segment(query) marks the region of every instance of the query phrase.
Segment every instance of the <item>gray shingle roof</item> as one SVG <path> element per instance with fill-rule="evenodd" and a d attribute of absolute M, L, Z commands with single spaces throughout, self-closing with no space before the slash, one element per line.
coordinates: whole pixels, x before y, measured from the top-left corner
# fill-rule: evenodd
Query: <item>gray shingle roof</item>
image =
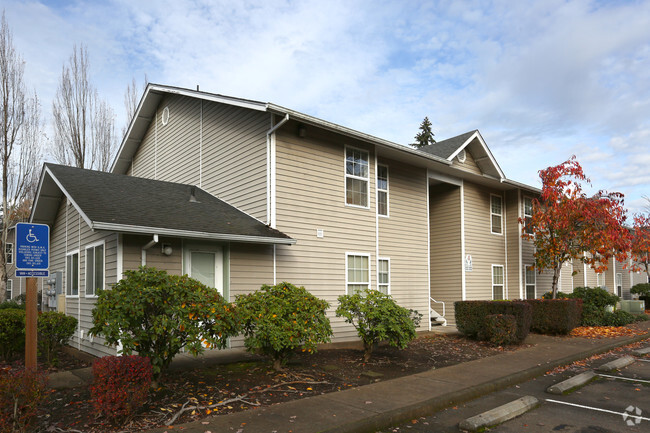
<path fill-rule="evenodd" d="M 423 151 L 445 159 L 447 159 L 474 134 L 478 130 L 473 130 L 466 133 L 444 140 L 435 143 L 421 148 L 419 149 Z"/>
<path fill-rule="evenodd" d="M 203 235 L 198 237 L 209 237 L 214 234 L 221 238 L 235 240 L 241 237 L 262 238 L 273 243 L 291 243 L 296 242 L 280 231 L 273 229 L 256 219 L 197 187 L 191 185 L 153 180 L 129 176 L 76 168 L 48 163 L 46 167 L 52 174 L 57 182 L 92 223 L 93 227 L 100 229 L 115 226 L 115 231 L 121 231 L 119 226 L 128 231 L 134 231 L 133 227 L 143 227 L 163 230 L 167 233 L 180 232 L 178 233 L 192 232 Z"/>

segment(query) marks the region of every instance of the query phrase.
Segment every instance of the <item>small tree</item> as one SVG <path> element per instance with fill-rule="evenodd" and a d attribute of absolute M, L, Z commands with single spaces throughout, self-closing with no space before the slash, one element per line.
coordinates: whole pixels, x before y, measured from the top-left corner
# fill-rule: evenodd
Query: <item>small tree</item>
<path fill-rule="evenodd" d="M 427 116 L 421 123 L 419 128 L 420 132 L 418 132 L 414 138 L 415 142 L 410 145 L 418 149 L 425 146 L 436 143 L 432 129 L 432 125 Z"/>
<path fill-rule="evenodd" d="M 95 307 L 92 312 L 93 326 L 89 332 L 93 335 L 103 335 L 107 344 L 113 345 L 121 343 L 123 347 L 122 354 L 131 355 L 135 350 L 139 354 L 150 358 L 155 378 L 159 377 L 161 371 L 168 367 L 174 356 L 184 348 L 195 356 L 203 352 L 205 348 L 222 348 L 226 346 L 228 337 L 237 335 L 239 331 L 239 323 L 233 305 L 225 301 L 216 289 L 210 288 L 186 276 L 171 275 L 153 268 L 141 267 L 136 271 L 124 271 L 125 278 L 121 280 L 110 290 L 100 291 Z"/>
<path fill-rule="evenodd" d="M 639 214 L 634 216 L 634 222 L 631 234 L 631 245 L 630 250 L 633 263 L 632 267 L 635 270 L 643 270 L 650 276 L 650 215 Z"/>
<path fill-rule="evenodd" d="M 522 238 L 531 240 L 535 246 L 535 266 L 539 272 L 547 268 L 553 271 L 552 294 L 555 299 L 562 264 L 570 260 L 576 259 L 588 264 L 598 273 L 607 269 L 607 262 L 613 256 L 623 261 L 629 244 L 629 235 L 623 224 L 626 218 L 623 206 L 623 195 L 619 193 L 608 193 L 601 191 L 593 197 L 587 197 L 582 190 L 582 182 L 589 182 L 578 162 L 573 157 L 559 165 L 550 167 L 539 172 L 543 184 L 541 196 L 533 201 L 533 214 L 529 221 L 520 217 L 519 222 L 523 225 Z"/>
<path fill-rule="evenodd" d="M 338 298 L 339 304 L 336 310 L 336 317 L 344 317 L 346 322 L 352 324 L 356 329 L 364 345 L 364 362 L 368 362 L 371 356 L 374 345 L 381 341 L 387 340 L 390 345 L 403 349 L 416 337 L 416 328 L 419 324 L 422 316 L 417 311 L 407 309 L 396 304 L 392 297 L 379 291 L 367 289 L 352 295 L 343 295 Z"/>
<path fill-rule="evenodd" d="M 310 353 L 315 352 L 318 344 L 330 341 L 332 331 L 329 320 L 326 315 L 326 311 L 329 306 L 327 302 L 316 297 L 303 287 L 297 287 L 289 283 L 284 282 L 273 286 L 263 285 L 259 291 L 237 297 L 237 305 L 242 317 L 246 348 L 250 351 L 259 351 L 273 359 L 273 368 L 279 371 L 294 351 L 299 348 Z"/>

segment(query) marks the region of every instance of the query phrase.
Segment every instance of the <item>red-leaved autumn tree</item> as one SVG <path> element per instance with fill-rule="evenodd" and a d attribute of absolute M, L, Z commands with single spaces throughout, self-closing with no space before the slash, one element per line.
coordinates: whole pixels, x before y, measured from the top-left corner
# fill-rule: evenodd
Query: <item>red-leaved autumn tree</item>
<path fill-rule="evenodd" d="M 626 218 L 623 206 L 623 195 L 619 193 L 607 193 L 602 191 L 590 198 L 582 191 L 582 183 L 590 183 L 574 156 L 568 160 L 556 166 L 549 167 L 539 172 L 543 184 L 540 198 L 533 200 L 533 217 L 527 222 L 521 217 L 520 224 L 529 224 L 528 234 L 524 226 L 521 237 L 531 240 L 536 248 L 534 255 L 536 269 L 541 272 L 546 269 L 553 270 L 552 294 L 555 299 L 562 264 L 570 260 L 577 259 L 589 264 L 597 273 L 606 270 L 608 261 L 614 255 L 619 260 L 623 260 L 629 247 L 629 233 L 623 225 Z"/>
<path fill-rule="evenodd" d="M 639 214 L 634 216 L 634 222 L 631 234 L 631 245 L 630 249 L 632 261 L 632 266 L 634 270 L 643 270 L 648 274 L 650 274 L 650 214 L 647 215 Z"/>

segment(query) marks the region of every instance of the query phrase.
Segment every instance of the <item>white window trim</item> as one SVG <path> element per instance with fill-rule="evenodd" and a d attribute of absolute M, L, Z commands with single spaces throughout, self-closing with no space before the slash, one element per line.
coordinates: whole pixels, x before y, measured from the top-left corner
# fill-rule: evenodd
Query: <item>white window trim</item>
<path fill-rule="evenodd" d="M 14 254 L 13 247 L 13 243 L 9 242 L 6 243 L 5 252 L 5 257 L 6 259 L 7 251 L 6 247 L 9 247 L 11 254 L 11 260 L 7 260 L 6 264 L 13 264 L 14 260 L 13 259 Z"/>
<path fill-rule="evenodd" d="M 371 289 L 372 285 L 371 278 L 372 273 L 371 266 L 371 255 L 367 253 L 351 252 L 346 252 L 345 269 L 345 278 L 346 282 L 345 289 L 345 294 L 354 294 L 349 292 L 347 287 L 351 284 L 365 284 L 365 282 L 350 282 L 348 278 L 348 272 L 349 268 L 348 265 L 350 256 L 362 256 L 367 257 L 369 269 L 368 270 L 368 289 Z"/>
<path fill-rule="evenodd" d="M 524 196 L 523 199 L 523 214 L 524 222 L 528 216 L 529 217 L 530 217 L 532 221 L 532 202 L 533 198 L 529 196 Z M 526 214 L 526 200 L 530 200 L 531 202 L 531 214 Z M 524 230 L 526 230 L 526 228 L 524 225 Z M 527 231 L 524 232 L 528 233 Z"/>
<path fill-rule="evenodd" d="M 390 180 L 390 174 L 389 166 L 385 164 L 376 164 L 376 177 L 375 175 L 377 191 L 376 202 L 376 207 L 377 215 L 382 218 L 389 218 L 390 214 Z M 379 192 L 386 192 L 386 214 L 379 214 Z M 386 170 L 386 189 L 380 189 L 378 177 L 379 173 L 379 167 L 384 167 Z"/>
<path fill-rule="evenodd" d="M 621 273 L 616 273 L 615 276 L 615 280 L 614 282 L 616 295 L 622 297 L 623 293 L 623 274 Z M 618 295 L 619 290 L 618 289 L 620 286 L 620 295 Z M 620 284 L 619 286 L 619 282 L 620 280 Z"/>
<path fill-rule="evenodd" d="M 601 273 L 596 273 L 596 286 L 601 288 L 605 286 L 606 286 L 606 275 L 604 271 Z"/>
<path fill-rule="evenodd" d="M 106 249 L 105 240 L 100 241 L 86 245 L 84 250 L 85 254 L 84 260 L 85 260 L 84 287 L 84 298 L 98 298 L 97 289 L 95 287 L 95 292 L 92 296 L 87 294 L 87 283 L 86 279 L 87 277 L 88 263 L 88 259 L 87 250 L 102 245 L 103 247 L 104 260 L 103 261 L 103 271 L 102 273 L 103 277 L 103 281 L 101 285 L 102 289 L 105 289 L 106 285 Z M 94 251 L 93 253 L 93 261 L 94 259 Z M 94 270 L 94 262 L 93 264 L 93 272 Z"/>
<path fill-rule="evenodd" d="M 526 299 L 530 299 L 527 296 L 527 286 L 531 285 L 534 286 L 534 295 L 535 297 L 531 299 L 535 299 L 537 298 L 536 291 L 536 275 L 534 267 L 534 265 L 530 264 L 526 264 L 528 265 L 524 265 L 524 294 Z M 533 277 L 534 279 L 532 284 L 528 284 L 528 281 L 526 280 L 527 270 L 530 267 L 534 268 L 533 269 Z M 558 285 L 561 289 L 561 287 L 558 281 Z"/>
<path fill-rule="evenodd" d="M 370 159 L 370 151 L 362 149 L 357 147 L 345 145 L 344 148 L 343 169 L 344 173 L 344 202 L 346 207 L 349 207 L 363 209 L 370 209 L 370 174 L 371 170 Z M 368 156 L 367 160 L 368 162 L 368 177 L 365 178 L 363 177 L 352 175 L 347 173 L 347 153 L 348 149 L 354 150 L 366 153 Z M 347 203 L 347 178 L 349 178 L 366 181 L 367 185 L 367 194 L 368 194 L 366 206 L 351 204 Z"/>
<path fill-rule="evenodd" d="M 492 264 L 491 267 L 491 294 L 492 300 L 495 300 L 494 295 L 494 286 L 495 286 L 499 285 L 494 283 L 494 268 L 499 266 L 502 270 L 503 281 L 500 285 L 502 288 L 502 298 L 499 300 L 504 300 L 506 299 L 505 294 L 505 270 L 504 265 L 496 264 Z"/>
<path fill-rule="evenodd" d="M 390 295 L 391 293 L 391 262 L 389 257 L 377 257 L 377 264 L 376 268 L 377 272 L 377 289 L 378 291 L 380 286 L 379 273 L 379 262 L 383 260 L 388 262 L 388 283 L 386 284 L 387 288 L 387 294 Z"/>
<path fill-rule="evenodd" d="M 504 232 L 504 200 L 502 196 L 497 194 L 492 194 L 491 192 L 490 197 L 489 205 L 490 227 L 490 233 L 496 235 L 503 236 Z M 501 201 L 501 214 L 496 214 L 492 212 L 492 197 L 498 197 Z M 499 233 L 493 231 L 492 218 L 493 215 L 500 215 L 500 224 L 501 232 Z"/>
<path fill-rule="evenodd" d="M 76 249 L 78 250 L 74 250 L 67 252 L 64 264 L 65 266 L 65 277 L 64 292 L 66 298 L 78 298 L 81 290 L 81 275 L 80 268 L 81 270 L 80 250 Z M 75 255 L 73 254 L 78 254 L 78 267 L 77 265 L 78 280 L 77 295 L 68 294 L 67 290 L 68 282 L 70 277 L 68 274 L 68 268 L 67 264 L 68 257 Z"/>

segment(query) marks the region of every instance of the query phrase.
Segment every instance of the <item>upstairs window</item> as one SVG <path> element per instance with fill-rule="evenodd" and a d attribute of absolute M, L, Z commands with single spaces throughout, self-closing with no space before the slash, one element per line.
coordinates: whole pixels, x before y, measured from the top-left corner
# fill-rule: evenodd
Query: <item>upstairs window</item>
<path fill-rule="evenodd" d="M 13 264 L 13 244 L 11 243 L 6 243 L 5 248 L 5 253 L 6 263 L 9 264 Z"/>
<path fill-rule="evenodd" d="M 525 225 L 524 229 L 526 234 L 533 234 L 533 229 L 531 223 L 532 219 L 533 209 L 532 199 L 528 197 L 524 197 L 524 215 Z"/>
<path fill-rule="evenodd" d="M 105 262 L 104 257 L 104 243 L 86 248 L 86 278 L 85 280 L 86 296 L 97 296 L 97 289 L 104 289 L 104 266 Z"/>
<path fill-rule="evenodd" d="M 12 298 L 12 292 L 13 284 L 13 280 L 9 279 L 8 279 L 6 283 L 6 292 L 5 299 L 7 300 L 11 300 Z"/>
<path fill-rule="evenodd" d="M 598 273 L 596 274 L 597 284 L 596 282 L 597 287 L 605 287 L 605 274 L 604 272 L 602 273 Z"/>
<path fill-rule="evenodd" d="M 497 195 L 491 195 L 490 205 L 491 227 L 491 232 L 495 234 L 502 234 L 502 197 Z"/>
<path fill-rule="evenodd" d="M 623 295 L 622 290 L 622 275 L 621 273 L 617 273 L 615 278 L 616 278 L 615 284 L 616 286 L 616 295 L 620 297 L 624 296 Z"/>
<path fill-rule="evenodd" d="M 492 290 L 493 300 L 504 300 L 504 267 L 501 265 L 492 265 Z"/>
<path fill-rule="evenodd" d="M 347 283 L 347 294 L 354 294 L 370 287 L 369 255 L 361 254 L 346 254 L 346 263 L 347 273 L 346 277 Z"/>
<path fill-rule="evenodd" d="M 369 163 L 368 165 L 369 156 L 368 152 L 352 148 L 346 148 L 346 170 L 345 174 L 346 186 L 346 204 L 349 205 L 368 208 L 368 194 L 369 172 Z"/>
<path fill-rule="evenodd" d="M 383 165 L 377 165 L 377 211 L 378 215 L 383 216 L 389 216 L 388 195 L 388 167 Z"/>

